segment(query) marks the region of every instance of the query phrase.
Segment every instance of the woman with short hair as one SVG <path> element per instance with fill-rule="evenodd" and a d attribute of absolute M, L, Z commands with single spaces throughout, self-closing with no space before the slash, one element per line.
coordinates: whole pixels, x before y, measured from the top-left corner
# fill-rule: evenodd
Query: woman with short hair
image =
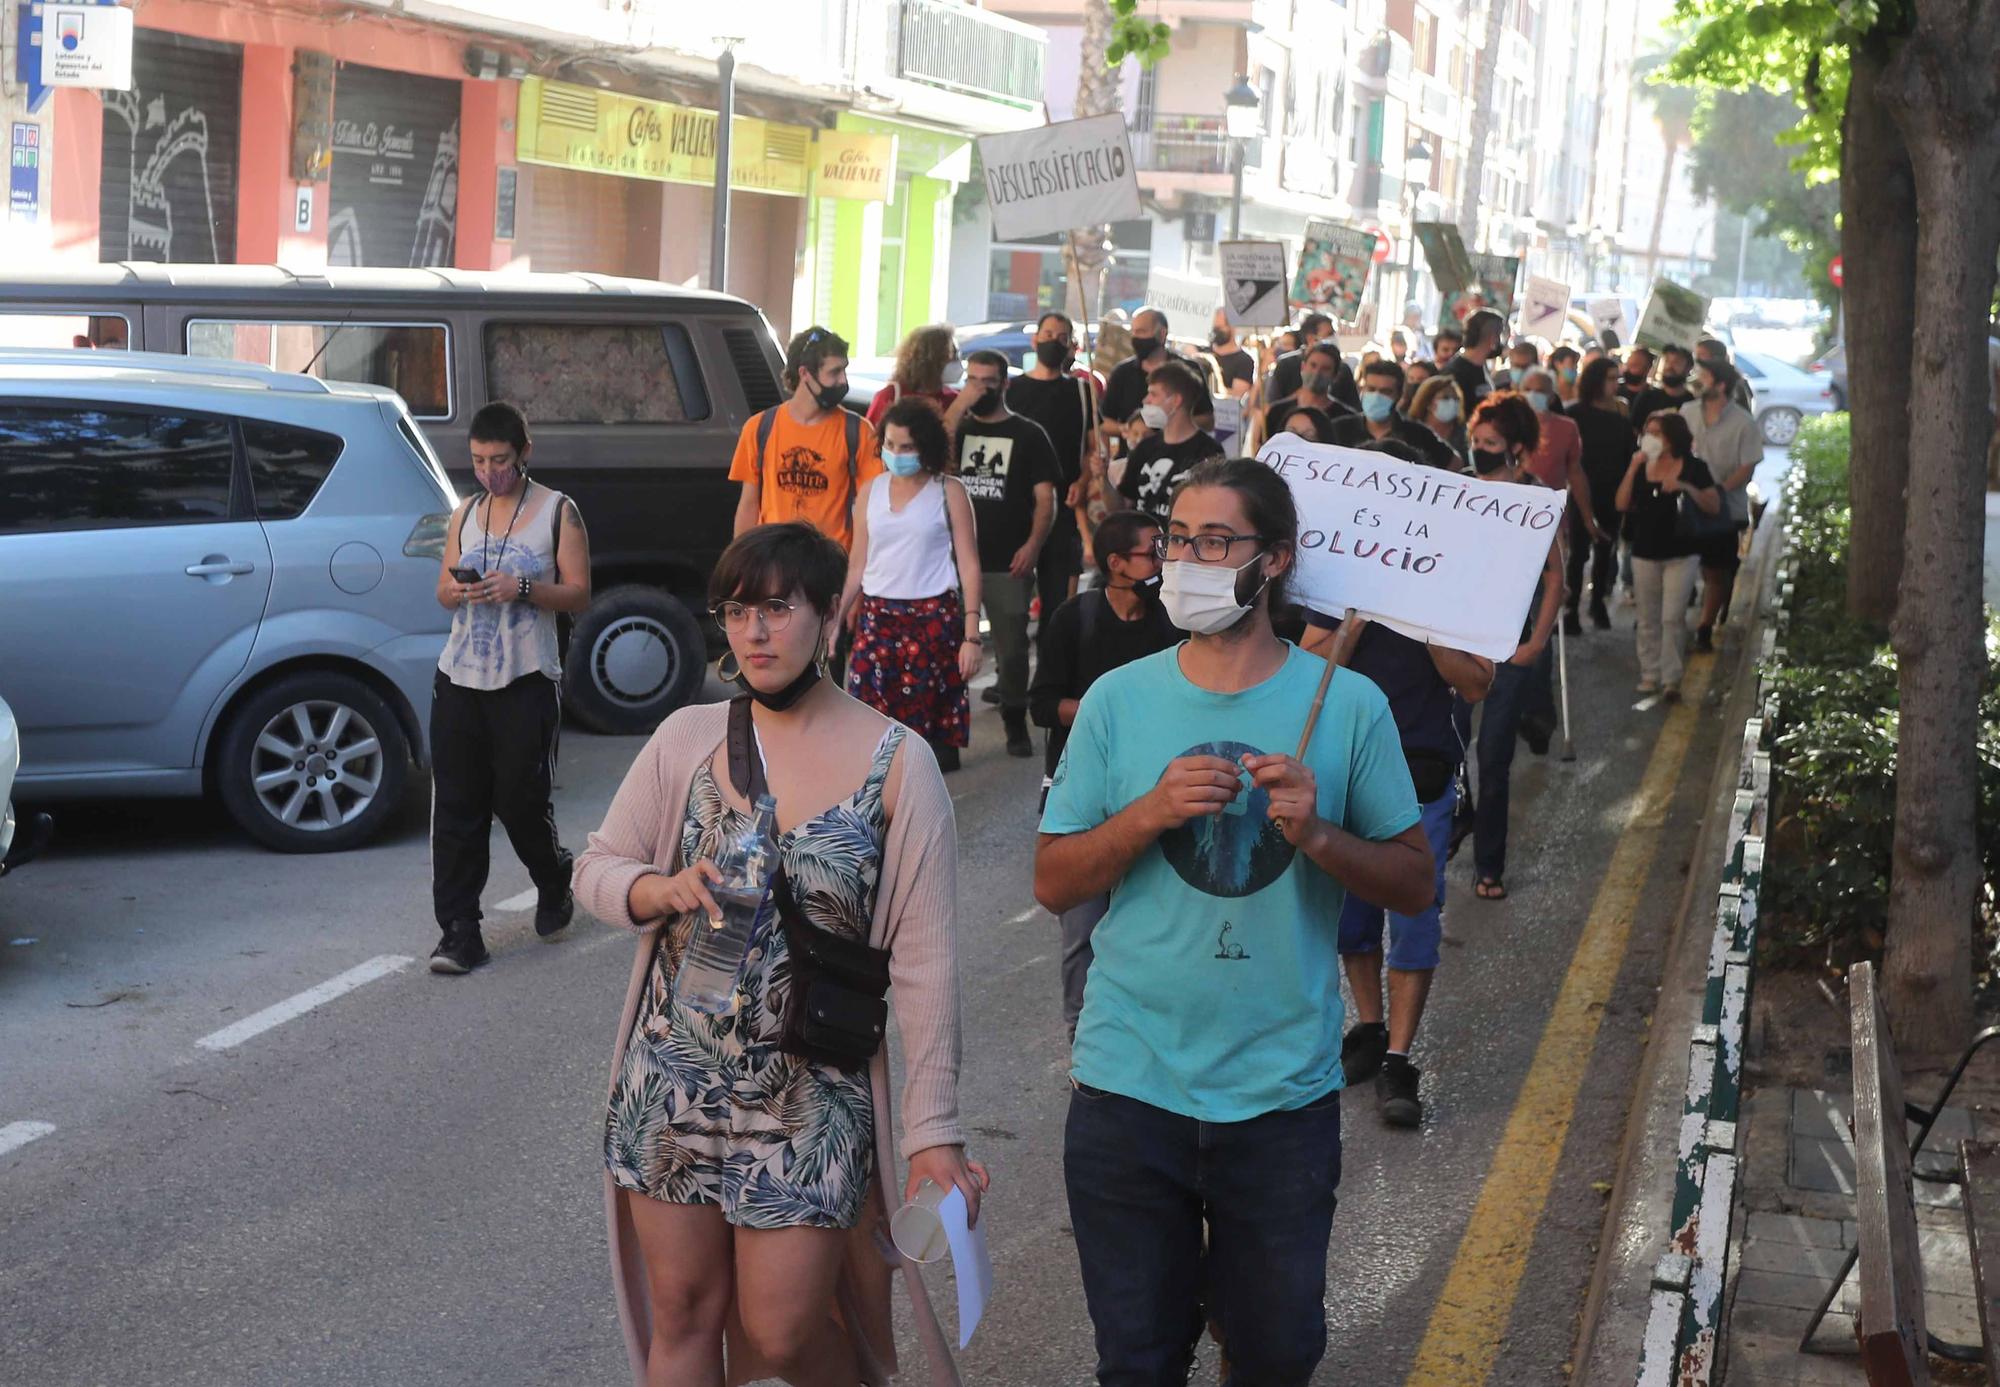
<path fill-rule="evenodd" d="M 1708 516 L 1721 513 L 1721 495 L 1705 462 L 1693 455 L 1692 431 L 1686 419 L 1671 409 L 1658 411 L 1644 421 L 1639 442 L 1616 493 L 1617 508 L 1625 514 L 1633 561 L 1641 694 L 1660 692 L 1667 701 L 1678 701 L 1684 669 L 1687 637 L 1686 615 L 1697 572 L 1700 543 L 1679 521 L 1683 496 Z"/>
<path fill-rule="evenodd" d="M 1427 427 L 1454 451 L 1463 469 L 1468 453 L 1468 443 L 1463 396 L 1454 378 L 1447 372 L 1437 372 L 1417 386 L 1404 413 L 1411 419 Z"/>

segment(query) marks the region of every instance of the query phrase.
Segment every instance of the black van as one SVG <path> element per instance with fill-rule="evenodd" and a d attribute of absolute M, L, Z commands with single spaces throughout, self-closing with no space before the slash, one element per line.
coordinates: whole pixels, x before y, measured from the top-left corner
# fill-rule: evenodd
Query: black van
<path fill-rule="evenodd" d="M 735 297 L 595 274 L 507 274 L 439 269 L 336 268 L 300 274 L 274 266 L 127 263 L 7 276 L 0 283 L 0 345 L 128 348 L 240 360 L 396 389 L 463 493 L 473 489 L 466 433 L 471 414 L 490 399 L 512 399 L 531 420 L 536 478 L 575 497 L 590 531 L 595 599 L 573 626 L 564 683 L 565 708 L 580 722 L 602 732 L 645 733 L 699 690 L 709 649 L 701 613 L 709 571 L 731 536 L 736 490 L 726 475 L 739 432 L 750 415 L 780 402 L 781 355 L 770 325 L 756 307 Z"/>

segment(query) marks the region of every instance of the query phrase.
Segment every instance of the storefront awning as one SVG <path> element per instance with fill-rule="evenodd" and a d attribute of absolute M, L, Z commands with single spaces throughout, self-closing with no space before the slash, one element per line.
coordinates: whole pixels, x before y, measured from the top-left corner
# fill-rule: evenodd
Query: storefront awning
<path fill-rule="evenodd" d="M 624 94 L 528 77 L 522 81 L 517 122 L 517 159 L 524 162 L 666 182 L 710 186 L 714 183 L 717 113 Z M 810 182 L 813 132 L 807 128 L 736 115 L 732 123 L 730 182 L 731 189 L 804 197 Z"/>

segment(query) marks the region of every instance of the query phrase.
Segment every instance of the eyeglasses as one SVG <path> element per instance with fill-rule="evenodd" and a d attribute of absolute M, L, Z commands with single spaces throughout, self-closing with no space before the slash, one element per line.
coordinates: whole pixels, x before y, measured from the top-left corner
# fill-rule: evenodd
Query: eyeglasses
<path fill-rule="evenodd" d="M 1178 559 L 1191 549 L 1195 557 L 1202 562 L 1217 562 L 1227 558 L 1231 547 L 1238 542 L 1264 542 L 1264 536 L 1253 534 L 1204 533 L 1196 535 L 1164 534 L 1154 542 L 1154 554 L 1163 559 Z"/>
<path fill-rule="evenodd" d="M 764 629 L 773 634 L 784 631 L 791 622 L 795 609 L 787 600 L 773 598 L 749 604 L 733 601 L 722 602 L 711 610 L 711 615 L 721 629 L 730 634 L 737 634 L 746 630 L 753 613 L 761 618 Z"/>

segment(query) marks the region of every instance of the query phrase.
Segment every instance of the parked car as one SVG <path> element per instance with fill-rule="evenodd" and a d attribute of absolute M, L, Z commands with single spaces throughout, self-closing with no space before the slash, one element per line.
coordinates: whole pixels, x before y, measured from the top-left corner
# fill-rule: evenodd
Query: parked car
<path fill-rule="evenodd" d="M 1847 407 L 1847 362 L 1844 342 L 1837 342 L 1804 368 L 1809 375 L 1824 376 L 1827 383 L 1833 408 L 1844 411 Z"/>
<path fill-rule="evenodd" d="M 0 343 L 121 347 L 233 360 L 395 389 L 461 489 L 473 489 L 466 430 L 472 414 L 489 399 L 510 399 L 525 410 L 534 434 L 535 476 L 575 498 L 591 537 L 593 602 L 575 621 L 563 685 L 569 716 L 598 732 L 645 733 L 699 690 L 712 643 L 701 614 L 712 564 L 731 538 L 738 488 L 726 479 L 733 448 L 749 415 L 780 401 L 778 344 L 760 311 L 740 299 L 647 281 L 588 274 L 502 274 L 440 269 L 331 268 L 301 275 L 273 266 L 129 264 L 10 275 L 0 313 Z"/>
<path fill-rule="evenodd" d="M 0 689 L 18 721 L 24 750 L 16 788 L 40 803 L 88 797 L 214 795 L 256 840 L 281 851 L 343 850 L 373 837 L 399 809 L 413 764 L 424 767 L 433 675 L 451 620 L 434 596 L 445 528 L 456 501 L 444 471 L 400 398 L 384 387 L 324 381 L 236 363 L 136 352 L 0 351 L 0 568 L 9 575 L 0 613 Z"/>
<path fill-rule="evenodd" d="M 47 813 L 37 813 L 18 820 L 11 797 L 11 791 L 20 763 L 20 741 L 16 720 L 4 699 L 0 699 L 0 878 L 33 860 L 46 845 L 52 833 L 52 820 Z"/>
<path fill-rule="evenodd" d="M 1746 377 L 1755 395 L 1757 418 L 1765 443 L 1776 446 L 1788 446 L 1794 439 L 1804 416 L 1831 412 L 1835 407 L 1828 381 L 1760 352 L 1736 351 L 1732 359 Z"/>

